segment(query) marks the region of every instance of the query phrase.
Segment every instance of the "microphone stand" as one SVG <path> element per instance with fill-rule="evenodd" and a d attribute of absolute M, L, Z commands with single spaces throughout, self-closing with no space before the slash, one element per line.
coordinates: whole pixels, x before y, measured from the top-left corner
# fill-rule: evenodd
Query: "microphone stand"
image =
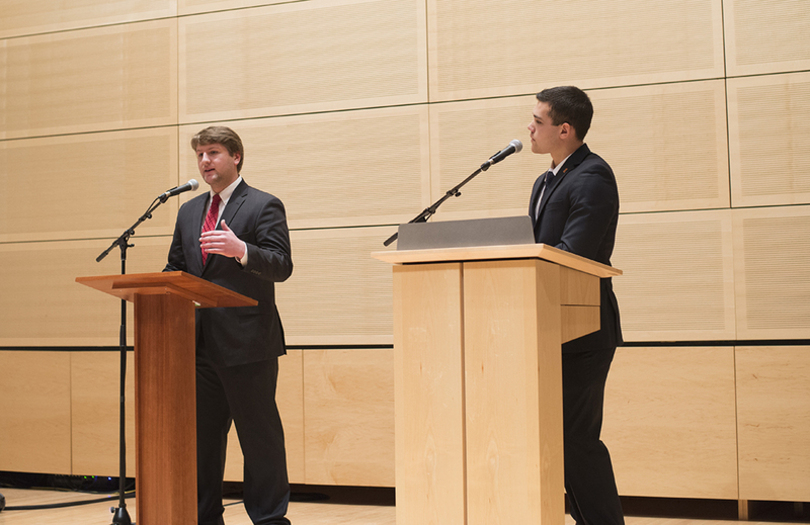
<path fill-rule="evenodd" d="M 446 192 L 444 196 L 430 206 L 426 208 L 418 215 L 408 223 L 426 222 L 430 217 L 435 214 L 439 206 L 451 197 L 458 197 L 462 194 L 458 190 L 475 177 L 482 172 L 487 171 L 493 163 L 491 157 L 488 161 L 481 165 L 478 169 L 456 186 Z M 398 232 L 396 232 L 384 242 L 384 246 L 388 246 L 398 238 Z M 498 154 L 497 152 L 493 157 Z"/>
<path fill-rule="evenodd" d="M 119 506 L 110 509 L 114 516 L 111 525 L 132 525 L 132 520 L 126 508 L 125 497 L 126 461 L 125 400 L 125 384 L 127 363 L 126 330 L 126 316 L 127 308 L 126 299 L 121 299 L 119 340 L 120 360 L 119 445 Z M 127 249 L 135 246 L 128 241 L 135 233 L 135 229 L 146 220 L 152 218 L 152 212 L 167 200 L 169 196 L 164 194 L 154 200 L 145 213 L 104 251 L 96 259 L 97 263 L 103 260 L 117 245 L 120 249 L 121 261 L 121 275 L 126 275 L 126 259 Z"/>

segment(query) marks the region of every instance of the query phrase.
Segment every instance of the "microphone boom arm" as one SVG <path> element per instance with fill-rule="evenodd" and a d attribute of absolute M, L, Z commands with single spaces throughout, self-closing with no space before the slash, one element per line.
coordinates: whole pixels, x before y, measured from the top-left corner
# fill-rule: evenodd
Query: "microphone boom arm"
<path fill-rule="evenodd" d="M 451 189 L 446 192 L 442 197 L 430 206 L 426 208 L 418 215 L 408 223 L 427 222 L 430 217 L 435 214 L 439 206 L 451 197 L 459 197 L 461 194 L 459 189 L 480 173 L 487 170 L 492 165 L 488 162 L 483 164 L 474 172 L 461 182 Z M 384 242 L 384 246 L 388 246 L 398 238 L 398 232 L 396 232 Z"/>

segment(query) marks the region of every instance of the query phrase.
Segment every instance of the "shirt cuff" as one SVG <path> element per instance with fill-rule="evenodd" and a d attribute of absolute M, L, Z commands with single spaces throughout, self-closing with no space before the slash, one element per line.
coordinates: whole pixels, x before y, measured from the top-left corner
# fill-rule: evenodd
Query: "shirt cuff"
<path fill-rule="evenodd" d="M 247 244 L 243 242 L 243 243 L 245 247 L 245 251 L 244 256 L 240 259 L 241 258 L 236 258 L 236 259 L 240 264 L 242 267 L 246 267 L 248 259 L 248 249 Z"/>

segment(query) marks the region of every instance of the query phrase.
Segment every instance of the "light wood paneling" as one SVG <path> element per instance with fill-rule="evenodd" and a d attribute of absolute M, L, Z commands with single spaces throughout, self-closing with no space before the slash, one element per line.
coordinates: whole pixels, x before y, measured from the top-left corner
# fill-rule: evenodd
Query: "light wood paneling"
<path fill-rule="evenodd" d="M 162 20 L 20 38 L 3 41 L 0 77 L 4 77 L 4 89 L 0 97 L 0 138 L 15 138 L 51 134 L 85 132 L 128 127 L 156 126 L 177 123 L 177 82 L 176 19 Z"/>
<path fill-rule="evenodd" d="M 289 350 L 286 356 L 279 357 L 279 372 L 276 399 L 284 428 L 288 475 L 290 483 L 306 483 L 304 456 L 305 451 L 304 432 L 303 350 Z M 244 481 L 243 473 L 244 461 L 235 427 L 232 425 L 228 438 L 228 444 L 225 474 L 225 479 L 229 481 Z"/>
<path fill-rule="evenodd" d="M 465 428 L 463 295 L 460 263 L 397 265 L 393 267 L 395 334 L 395 398 L 396 454 L 397 522 L 402 523 L 461 524 L 466 522 L 467 497 L 465 484 L 466 472 Z"/>
<path fill-rule="evenodd" d="M 723 2 L 728 75 L 733 76 L 803 70 L 810 69 L 810 40 L 801 37 L 810 33 L 810 5 L 802 0 L 777 0 L 769 2 L 761 2 L 753 0 L 732 0 Z"/>
<path fill-rule="evenodd" d="M 371 349 L 367 350 L 350 349 L 306 351 L 304 355 L 304 403 L 306 446 L 306 482 L 310 484 L 362 486 L 395 486 L 394 461 L 394 363 L 393 350 Z"/>
<path fill-rule="evenodd" d="M 619 493 L 628 496 L 737 499 L 737 476 L 734 367 L 733 348 L 618 348 L 607 384 L 602 438 L 611 452 Z"/>
<path fill-rule="evenodd" d="M 533 523 L 559 523 L 564 516 L 563 475 L 563 431 L 560 291 L 559 282 L 560 266 L 546 261 L 526 259 L 510 261 L 485 261 L 465 262 L 463 267 L 465 403 L 466 407 L 466 479 L 468 521 L 470 525 Z"/>
<path fill-rule="evenodd" d="M 0 242 L 109 237 L 116 238 L 142 215 L 156 196 L 177 184 L 177 134 L 174 128 L 154 129 L 67 136 L 0 142 L 0 182 L 6 193 L 7 203 L 0 208 L 0 220 L 5 226 L 0 234 Z M 178 207 L 178 199 L 171 199 L 154 213 L 152 218 L 137 228 L 138 235 L 172 235 Z"/>
<path fill-rule="evenodd" d="M 0 20 L 0 38 L 102 25 L 114 23 L 131 22 L 148 19 L 176 15 L 176 2 L 172 0 L 86 0 L 59 3 L 57 8 L 51 0 L 5 1 L 3 16 Z"/>
<path fill-rule="evenodd" d="M 810 347 L 738 347 L 736 351 L 740 486 L 740 499 L 753 500 L 810 501 L 810 420 Z"/>
<path fill-rule="evenodd" d="M 71 474 L 70 354 L 66 352 L 52 352 L 0 351 L 0 368 L 3 372 L 3 379 L 0 383 L 0 419 L 3 423 L 0 427 L 0 470 L 7 471 Z"/>
<path fill-rule="evenodd" d="M 215 11 L 250 7 L 286 3 L 287 0 L 177 0 L 179 14 L 182 15 L 196 14 Z"/>
<path fill-rule="evenodd" d="M 807 263 L 807 255 L 810 251 L 810 206 L 797 206 L 733 210 L 734 223 L 734 258 L 737 335 L 738 339 L 800 339 L 810 337 L 810 303 L 807 299 L 810 295 L 810 267 Z"/>
<path fill-rule="evenodd" d="M 427 101 L 424 3 L 414 0 L 315 0 L 251 9 L 230 11 L 180 19 L 180 122 L 209 120 L 423 102 Z M 213 79 L 211 64 L 216 64 L 216 75 Z"/>
<path fill-rule="evenodd" d="M 371 251 L 379 251 L 383 243 L 395 230 L 390 227 L 300 231 L 291 232 L 295 268 L 292 277 L 276 287 L 277 300 L 289 345 L 313 344 L 392 344 L 391 275 L 389 266 L 370 257 Z"/>
<path fill-rule="evenodd" d="M 603 157 L 611 166 L 617 178 L 622 212 L 681 210 L 729 207 L 729 172 L 726 121 L 725 85 L 722 80 L 590 91 L 595 110 L 592 126 L 586 138 L 591 150 Z"/>
<path fill-rule="evenodd" d="M 554 0 L 538 3 L 532 0 L 511 1 L 428 0 L 430 95 L 432 101 L 531 93 L 542 87 L 564 83 L 573 83 L 585 88 L 723 77 L 722 4 L 715 0 L 695 0 L 673 3 L 632 0 L 620 2 L 601 2 Z"/>
<path fill-rule="evenodd" d="M 810 73 L 728 79 L 729 120 L 732 202 L 735 207 L 745 206 L 810 203 L 810 140 Z"/>
<path fill-rule="evenodd" d="M 0 306 L 0 346 L 117 346 L 119 342 L 120 301 L 112 297 L 76 283 L 74 278 L 81 276 L 120 274 L 120 256 L 117 248 L 99 264 L 94 259 L 111 244 L 112 239 L 99 239 L 90 241 L 76 241 L 6 244 L 0 244 L 0 294 L 4 299 Z M 136 246 L 128 250 L 127 273 L 159 271 L 165 266 L 170 240 L 162 237 L 148 238 L 132 237 L 131 242 Z M 132 307 L 128 308 L 128 344 L 133 344 Z M 131 225 L 127 223 L 121 230 Z"/>
<path fill-rule="evenodd" d="M 70 352 L 71 365 L 70 376 L 72 475 L 118 476 L 120 471 L 119 464 L 119 408 L 120 386 L 120 352 L 84 352 Z M 126 427 L 127 477 L 135 477 L 135 423 L 134 400 L 134 354 L 128 351 L 126 386 Z"/>
<path fill-rule="evenodd" d="M 625 339 L 629 341 L 727 340 L 735 338 L 734 260 L 732 254 L 731 210 L 628 215 L 620 216 L 615 249 L 612 264 L 624 271 L 624 275 L 612 281 L 619 301 Z"/>
<path fill-rule="evenodd" d="M 242 139 L 245 151 L 245 162 L 242 172 L 247 182 L 280 198 L 285 204 L 289 226 L 293 228 L 308 228 L 402 223 L 409 220 L 429 205 L 428 127 L 426 106 L 411 106 L 403 108 L 342 112 L 223 123 L 236 131 Z M 180 154 L 184 174 L 191 178 L 198 173 L 194 154 L 189 145 L 191 137 L 205 126 L 196 124 L 181 127 Z"/>

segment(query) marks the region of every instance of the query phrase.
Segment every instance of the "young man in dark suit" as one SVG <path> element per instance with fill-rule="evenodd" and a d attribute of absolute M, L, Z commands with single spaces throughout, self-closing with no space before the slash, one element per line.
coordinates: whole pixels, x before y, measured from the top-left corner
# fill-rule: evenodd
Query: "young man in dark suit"
<path fill-rule="evenodd" d="M 593 108 L 588 96 L 576 87 L 565 86 L 546 89 L 537 94 L 537 101 L 529 129 L 533 154 L 551 154 L 551 169 L 538 178 L 532 190 L 529 211 L 533 221 L 536 241 L 609 265 L 614 245 L 619 208 L 617 183 L 610 166 L 600 157 L 590 151 L 584 140 L 592 119 Z M 609 277 L 601 280 L 601 330 L 562 345 L 565 486 L 572 516 L 580 525 L 615 525 L 625 523 L 608 450 L 600 439 L 605 385 L 616 347 L 622 343 L 618 306 Z"/>
<path fill-rule="evenodd" d="M 274 196 L 249 186 L 240 176 L 244 155 L 241 138 L 228 127 L 205 128 L 193 137 L 191 144 L 196 153 L 199 172 L 211 190 L 186 203 L 180 208 L 165 271 L 182 270 L 257 300 L 255 307 L 201 309 L 197 311 L 196 333 L 198 523 L 202 525 L 224 525 L 222 494 L 227 437 L 231 422 L 235 423 L 244 458 L 244 503 L 253 524 L 290 525 L 285 516 L 290 498 L 283 430 L 275 400 L 279 356 L 286 353 L 283 330 L 275 302 L 274 283 L 286 280 L 293 270 L 288 229 L 283 204 Z"/>

